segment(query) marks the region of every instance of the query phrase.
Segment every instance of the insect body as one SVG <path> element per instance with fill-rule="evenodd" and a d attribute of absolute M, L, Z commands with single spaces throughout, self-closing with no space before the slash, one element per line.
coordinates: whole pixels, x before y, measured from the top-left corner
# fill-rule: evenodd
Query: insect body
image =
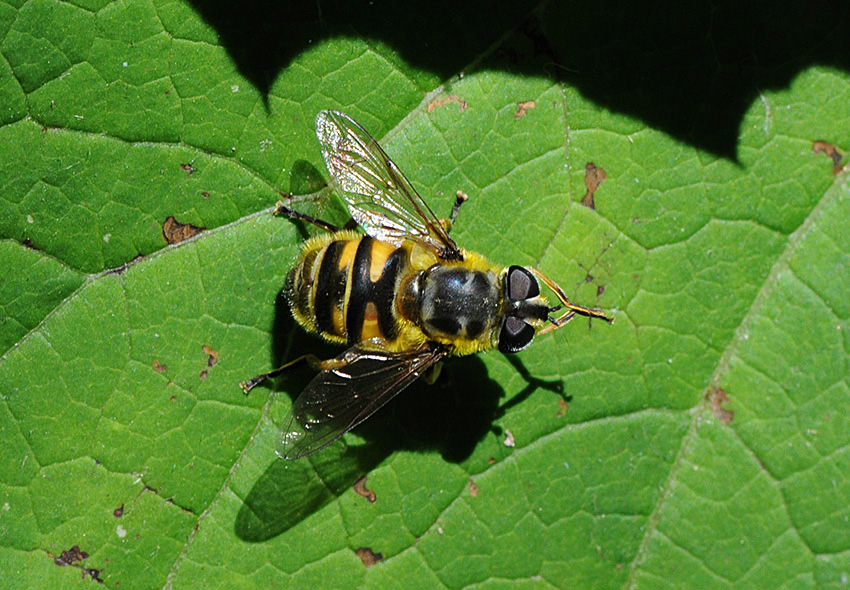
<path fill-rule="evenodd" d="M 393 353 L 416 350 L 430 343 L 440 344 L 448 354 L 465 355 L 493 347 L 494 334 L 502 315 L 501 270 L 477 255 L 463 252 L 463 260 L 444 261 L 432 250 L 408 240 L 398 246 L 350 231 L 342 231 L 309 240 L 303 248 L 301 259 L 289 275 L 286 288 L 295 318 L 309 331 L 318 333 L 330 341 Z M 508 349 L 516 346 L 506 337 L 498 340 Z M 543 320 L 549 310 L 544 304 Z"/>
<path fill-rule="evenodd" d="M 299 261 L 288 275 L 285 291 L 297 322 L 309 331 L 350 347 L 342 355 L 324 362 L 308 354 L 241 384 L 245 392 L 303 359 L 321 371 L 295 401 L 283 433 L 281 454 L 290 460 L 315 453 L 361 422 L 446 356 L 470 354 L 495 347 L 508 354 L 528 347 L 534 336 L 559 328 L 577 314 L 609 320 L 601 311 L 574 305 L 554 282 L 535 268 L 496 266 L 478 254 L 460 249 L 448 233 L 464 198 L 459 194 L 449 221 L 440 221 L 370 134 L 352 119 L 337 111 L 321 111 L 317 118 L 317 134 L 329 172 L 352 216 L 367 234 L 341 229 L 278 204 L 275 212 L 313 223 L 328 232 L 304 243 Z M 541 293 L 538 278 L 553 291 L 562 305 L 552 307 Z M 551 315 L 563 306 L 567 310 L 558 318 Z"/>

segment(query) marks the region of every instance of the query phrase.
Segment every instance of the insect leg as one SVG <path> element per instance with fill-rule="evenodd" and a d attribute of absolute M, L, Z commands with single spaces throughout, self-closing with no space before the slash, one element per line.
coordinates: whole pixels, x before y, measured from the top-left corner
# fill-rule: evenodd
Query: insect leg
<path fill-rule="evenodd" d="M 271 371 L 251 378 L 239 384 L 246 396 L 254 387 L 267 380 L 278 376 L 295 365 L 305 361 L 312 369 L 319 370 L 326 368 L 324 365 L 331 361 L 323 361 L 312 354 L 306 354 L 292 360 L 277 368 Z"/>
<path fill-rule="evenodd" d="M 451 231 L 453 225 L 457 218 L 461 205 L 467 201 L 469 197 L 463 192 L 458 190 L 456 194 L 456 198 L 449 219 L 442 218 L 439 220 L 445 229 L 447 233 Z"/>
<path fill-rule="evenodd" d="M 341 230 L 338 227 L 309 215 L 298 212 L 284 205 L 283 201 L 278 201 L 275 207 L 274 214 L 279 215 L 285 215 L 291 219 L 304 221 L 312 224 L 330 233 L 335 233 Z"/>
<path fill-rule="evenodd" d="M 450 225 L 454 224 L 455 220 L 456 221 L 461 205 L 467 201 L 469 197 L 464 193 L 462 191 L 458 190 L 456 194 L 456 199 L 454 204 L 452 210 L 449 221 Z"/>
<path fill-rule="evenodd" d="M 335 358 L 322 360 L 312 354 L 306 354 L 296 358 L 273 370 L 267 373 L 261 374 L 240 383 L 240 386 L 246 395 L 255 387 L 266 380 L 277 377 L 284 372 L 294 366 L 302 362 L 306 362 L 312 369 L 318 371 L 338 369 L 347 366 L 350 361 L 344 358 Z"/>

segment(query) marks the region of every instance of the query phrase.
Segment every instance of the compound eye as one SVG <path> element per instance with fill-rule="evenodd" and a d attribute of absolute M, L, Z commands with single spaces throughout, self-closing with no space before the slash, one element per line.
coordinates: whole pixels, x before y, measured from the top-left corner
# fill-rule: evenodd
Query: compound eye
<path fill-rule="evenodd" d="M 506 295 L 508 300 L 515 301 L 520 301 L 535 297 L 540 294 L 539 286 L 536 279 L 531 272 L 524 268 L 519 266 L 511 266 L 508 270 L 506 284 Z"/>
<path fill-rule="evenodd" d="M 535 333 L 534 327 L 523 320 L 512 316 L 507 316 L 504 321 L 500 331 L 498 346 L 499 350 L 504 353 L 512 353 L 517 352 L 527 347 L 531 342 Z"/>

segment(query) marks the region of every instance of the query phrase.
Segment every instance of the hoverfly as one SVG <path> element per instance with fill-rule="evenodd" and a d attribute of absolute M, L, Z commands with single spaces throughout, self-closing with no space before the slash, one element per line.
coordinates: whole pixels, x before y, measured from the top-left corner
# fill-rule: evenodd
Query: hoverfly
<path fill-rule="evenodd" d="M 612 321 L 602 311 L 572 304 L 560 287 L 534 267 L 492 265 L 482 255 L 459 248 L 448 232 L 465 197 L 459 192 L 449 220 L 439 220 L 400 170 L 368 132 L 344 113 L 327 109 L 316 116 L 316 132 L 330 176 L 353 218 L 366 233 L 341 229 L 278 203 L 275 213 L 314 224 L 326 232 L 307 240 L 283 288 L 296 321 L 306 330 L 350 347 L 335 359 L 323 360 L 308 354 L 240 384 L 245 392 L 303 360 L 320 371 L 296 399 L 284 424 L 278 454 L 290 460 L 318 452 L 366 419 L 418 378 L 435 370 L 443 357 L 466 355 L 496 347 L 505 354 L 520 351 L 530 344 L 534 336 L 558 329 L 578 314 Z M 554 293 L 561 305 L 551 307 L 539 287 L 538 278 Z M 563 307 L 567 310 L 558 317 L 551 315 Z"/>

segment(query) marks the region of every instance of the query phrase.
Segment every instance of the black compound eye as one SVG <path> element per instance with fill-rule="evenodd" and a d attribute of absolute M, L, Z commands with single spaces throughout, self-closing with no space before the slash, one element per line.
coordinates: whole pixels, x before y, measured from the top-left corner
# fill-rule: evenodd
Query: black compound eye
<path fill-rule="evenodd" d="M 500 330 L 498 346 L 499 350 L 504 353 L 512 353 L 517 352 L 527 347 L 533 339 L 535 332 L 534 327 L 523 320 L 512 316 L 507 316 Z"/>
<path fill-rule="evenodd" d="M 539 286 L 536 279 L 531 272 L 524 268 L 519 266 L 511 266 L 508 270 L 506 284 L 506 295 L 508 300 L 515 301 L 524 300 L 538 296 L 540 293 Z"/>

